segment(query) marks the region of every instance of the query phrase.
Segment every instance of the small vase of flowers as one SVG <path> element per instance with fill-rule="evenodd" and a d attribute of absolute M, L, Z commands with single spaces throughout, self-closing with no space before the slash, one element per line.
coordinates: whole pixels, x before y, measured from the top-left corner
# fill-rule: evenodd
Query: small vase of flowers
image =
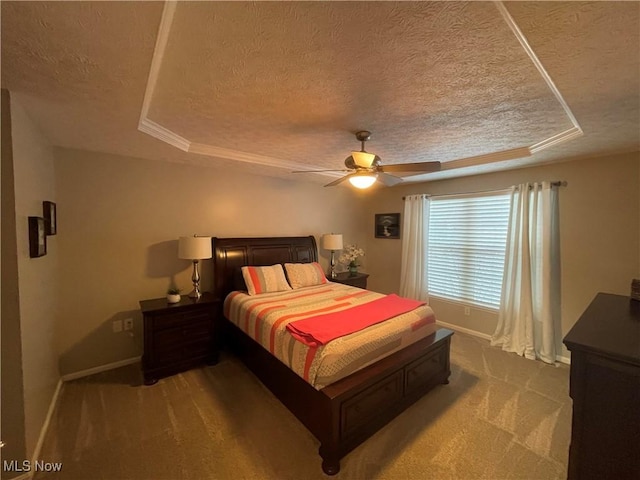
<path fill-rule="evenodd" d="M 346 246 L 343 252 L 339 258 L 339 263 L 343 264 L 348 266 L 348 270 L 351 276 L 355 276 L 357 273 L 357 269 L 359 265 L 357 262 L 358 258 L 359 258 L 365 255 L 364 250 L 352 244 Z"/>

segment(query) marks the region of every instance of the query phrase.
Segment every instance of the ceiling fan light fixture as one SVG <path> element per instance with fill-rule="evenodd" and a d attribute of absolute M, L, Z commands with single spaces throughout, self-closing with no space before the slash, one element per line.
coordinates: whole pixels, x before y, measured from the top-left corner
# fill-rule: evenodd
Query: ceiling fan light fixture
<path fill-rule="evenodd" d="M 377 174 L 373 173 L 362 173 L 364 174 L 359 174 L 349 177 L 349 182 L 355 187 L 360 189 L 364 189 L 368 188 L 374 184 L 377 178 Z"/>
<path fill-rule="evenodd" d="M 317 173 L 334 171 L 339 172 L 349 172 L 349 173 L 325 185 L 325 187 L 332 187 L 340 184 L 348 179 L 353 186 L 359 189 L 365 189 L 370 187 L 377 181 L 386 186 L 393 186 L 403 181 L 402 177 L 391 174 L 396 172 L 412 174 L 412 175 L 429 173 L 439 171 L 441 167 L 440 162 L 436 161 L 403 164 L 399 163 L 387 166 L 383 166 L 379 156 L 365 151 L 365 142 L 372 136 L 370 131 L 358 131 L 355 138 L 362 143 L 361 150 L 352 152 L 344 161 L 345 169 L 294 171 L 293 173 Z"/>
<path fill-rule="evenodd" d="M 370 168 L 375 158 L 375 154 L 373 154 L 363 151 L 353 151 L 352 156 L 356 165 L 365 168 Z"/>

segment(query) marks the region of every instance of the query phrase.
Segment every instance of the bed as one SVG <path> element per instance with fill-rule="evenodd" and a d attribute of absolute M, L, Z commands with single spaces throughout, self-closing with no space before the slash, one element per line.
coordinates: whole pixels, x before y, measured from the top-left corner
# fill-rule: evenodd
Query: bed
<path fill-rule="evenodd" d="M 315 387 L 228 319 L 223 316 L 221 328 L 223 341 L 261 381 L 306 427 L 320 442 L 319 453 L 322 459 L 322 470 L 331 476 L 339 472 L 341 458 L 437 385 L 448 383 L 450 372 L 449 358 L 451 330 L 433 328 L 426 336 L 326 386 L 321 383 Z M 317 248 L 314 236 L 304 237 L 237 238 L 212 238 L 214 278 L 214 291 L 221 299 L 241 287 L 241 266 L 265 266 L 288 263 L 309 263 L 317 261 Z"/>

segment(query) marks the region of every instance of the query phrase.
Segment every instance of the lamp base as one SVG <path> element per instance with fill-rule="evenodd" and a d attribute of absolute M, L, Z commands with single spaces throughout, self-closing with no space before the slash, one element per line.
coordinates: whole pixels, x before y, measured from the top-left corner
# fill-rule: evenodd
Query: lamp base
<path fill-rule="evenodd" d="M 200 289 L 193 289 L 188 295 L 188 297 L 196 299 L 199 299 L 202 295 L 202 293 L 198 290 Z"/>
<path fill-rule="evenodd" d="M 200 277 L 198 267 L 199 260 L 195 259 L 193 261 L 193 272 L 192 276 L 193 290 L 189 293 L 188 297 L 197 299 L 201 297 L 201 294 L 199 286 L 200 282 Z"/>
<path fill-rule="evenodd" d="M 330 278 L 334 279 L 338 276 L 335 270 L 335 265 L 336 265 L 334 253 L 336 251 L 332 250 L 331 249 L 330 269 L 330 270 L 329 274 Z"/>

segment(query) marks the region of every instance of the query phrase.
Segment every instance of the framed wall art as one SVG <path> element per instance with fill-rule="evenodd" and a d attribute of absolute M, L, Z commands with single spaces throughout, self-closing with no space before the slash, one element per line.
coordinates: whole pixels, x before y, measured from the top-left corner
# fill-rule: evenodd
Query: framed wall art
<path fill-rule="evenodd" d="M 29 216 L 28 219 L 29 237 L 30 257 L 33 258 L 40 257 L 46 255 L 46 245 L 45 222 L 44 218 Z"/>
<path fill-rule="evenodd" d="M 45 231 L 46 235 L 56 235 L 57 231 L 56 205 L 54 202 L 47 201 L 43 201 L 43 216 L 45 223 Z"/>
<path fill-rule="evenodd" d="M 387 213 L 383 214 L 375 214 L 375 238 L 398 239 L 400 238 L 400 213 Z"/>

